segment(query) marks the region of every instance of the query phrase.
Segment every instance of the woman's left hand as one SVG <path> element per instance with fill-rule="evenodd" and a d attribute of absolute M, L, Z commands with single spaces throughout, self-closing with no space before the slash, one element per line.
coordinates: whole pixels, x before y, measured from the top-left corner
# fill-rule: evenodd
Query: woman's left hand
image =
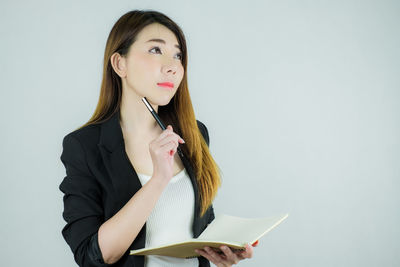
<path fill-rule="evenodd" d="M 205 247 L 204 249 L 196 249 L 195 252 L 206 258 L 217 266 L 220 267 L 229 267 L 233 265 L 234 264 L 236 264 L 241 260 L 248 258 L 252 258 L 253 254 L 253 246 L 257 246 L 258 241 L 251 246 L 247 243 L 245 251 L 241 251 L 233 252 L 229 247 L 225 246 L 221 246 L 220 248 L 223 253 L 219 254 L 213 249 L 209 247 Z"/>

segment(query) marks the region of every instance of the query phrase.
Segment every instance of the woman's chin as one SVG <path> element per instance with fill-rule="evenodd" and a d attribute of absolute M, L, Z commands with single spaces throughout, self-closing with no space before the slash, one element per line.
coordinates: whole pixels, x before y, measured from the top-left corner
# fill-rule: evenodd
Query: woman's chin
<path fill-rule="evenodd" d="M 147 99 L 152 105 L 163 106 L 167 105 L 171 101 L 172 97 L 168 96 L 157 96 L 150 98 L 146 97 Z"/>

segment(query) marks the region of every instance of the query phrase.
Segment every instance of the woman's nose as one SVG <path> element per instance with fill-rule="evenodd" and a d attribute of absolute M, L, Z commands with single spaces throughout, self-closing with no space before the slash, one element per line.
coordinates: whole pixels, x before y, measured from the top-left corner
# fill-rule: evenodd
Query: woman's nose
<path fill-rule="evenodd" d="M 163 67 L 163 71 L 167 74 L 175 74 L 178 68 L 177 64 L 175 63 L 177 62 L 173 62 L 169 61 L 170 62 L 166 62 Z"/>

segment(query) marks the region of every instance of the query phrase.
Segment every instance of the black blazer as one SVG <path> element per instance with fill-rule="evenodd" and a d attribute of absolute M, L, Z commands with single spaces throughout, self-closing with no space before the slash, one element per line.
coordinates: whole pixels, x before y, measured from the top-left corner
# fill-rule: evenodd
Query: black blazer
<path fill-rule="evenodd" d="M 67 223 L 62 230 L 62 235 L 70 247 L 79 266 L 91 267 L 96 266 L 110 266 L 104 263 L 98 244 L 97 233 L 100 226 L 120 210 L 138 190 L 142 187 L 139 178 L 126 153 L 121 127 L 119 122 L 120 114 L 119 109 L 110 119 L 100 124 L 90 125 L 70 133 L 63 138 L 63 150 L 60 158 L 66 169 L 66 176 L 58 187 L 64 194 L 63 199 L 64 205 L 63 218 Z M 195 197 L 195 206 L 193 226 L 193 237 L 198 237 L 201 233 L 214 218 L 213 206 L 209 207 L 204 216 L 200 217 L 199 191 L 194 171 L 188 158 L 184 155 L 181 159 L 184 166 L 190 177 L 193 186 Z M 137 249 L 145 247 L 146 223 L 134 241 L 119 261 L 111 266 L 130 266 L 140 267 L 144 266 L 144 256 L 129 256 L 130 249 Z M 199 129 L 208 145 L 209 141 L 208 130 L 202 122 L 197 121 Z M 200 266 L 210 266 L 209 261 L 203 257 L 199 257 Z"/>

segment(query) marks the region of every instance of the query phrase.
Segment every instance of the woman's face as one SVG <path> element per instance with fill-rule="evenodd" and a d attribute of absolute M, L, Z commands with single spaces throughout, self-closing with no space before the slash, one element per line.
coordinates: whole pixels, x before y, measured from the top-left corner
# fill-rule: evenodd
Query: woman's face
<path fill-rule="evenodd" d="M 133 92 L 141 98 L 146 97 L 151 103 L 161 106 L 168 104 L 176 92 L 182 80 L 184 73 L 184 69 L 181 61 L 182 55 L 180 49 L 175 46 L 179 46 L 177 39 L 172 31 L 163 25 L 154 23 L 147 26 L 137 35 L 137 39 L 131 46 L 124 60 L 125 74 L 125 79 L 122 77 L 123 86 L 123 90 L 129 90 L 129 94 Z M 166 82 L 174 85 L 171 87 L 164 87 L 157 84 Z"/>

